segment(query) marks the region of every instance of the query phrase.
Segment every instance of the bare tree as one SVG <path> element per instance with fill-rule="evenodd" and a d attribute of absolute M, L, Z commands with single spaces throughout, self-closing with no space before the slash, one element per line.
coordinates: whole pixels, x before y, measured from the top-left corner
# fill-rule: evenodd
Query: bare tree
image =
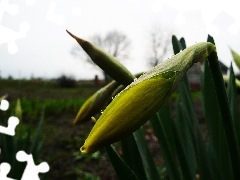
<path fill-rule="evenodd" d="M 171 54 L 173 54 L 172 46 L 171 41 L 172 33 L 171 35 L 168 28 L 159 26 L 154 26 L 149 36 L 149 41 L 150 45 L 149 54 L 147 58 L 148 61 L 147 62 L 148 66 L 152 67 L 155 66 L 164 60 Z"/>
<path fill-rule="evenodd" d="M 89 41 L 94 44 L 101 48 L 118 59 L 120 60 L 124 60 L 129 58 L 129 51 L 131 43 L 131 42 L 128 37 L 123 33 L 115 30 L 109 32 L 103 36 L 99 34 L 97 34 L 89 38 Z M 86 62 L 91 63 L 94 65 L 95 65 L 87 54 L 77 45 L 73 47 L 71 51 L 71 54 L 77 57 L 79 57 L 85 60 Z M 105 81 L 109 81 L 109 78 L 105 72 L 103 72 L 105 80 Z"/>

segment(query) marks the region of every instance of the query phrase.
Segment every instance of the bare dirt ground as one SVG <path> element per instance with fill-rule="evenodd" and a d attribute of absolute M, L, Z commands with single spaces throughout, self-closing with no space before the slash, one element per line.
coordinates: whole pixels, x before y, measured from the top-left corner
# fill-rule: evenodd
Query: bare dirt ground
<path fill-rule="evenodd" d="M 70 180 L 84 179 L 98 177 L 102 180 L 113 180 L 117 179 L 115 172 L 110 162 L 106 153 L 105 149 L 101 149 L 99 156 L 95 157 L 86 157 L 82 156 L 79 150 L 92 126 L 93 126 L 93 122 L 88 122 L 79 126 L 75 126 L 71 123 L 75 115 L 74 115 L 69 115 L 52 118 L 46 120 L 45 123 L 45 129 L 44 142 L 42 150 L 42 159 L 49 162 L 51 168 L 48 174 L 47 179 L 59 179 Z M 158 143 L 156 138 L 153 132 L 150 128 L 146 128 L 146 138 L 148 142 L 150 150 L 154 158 L 155 162 L 158 166 L 162 166 L 165 163 L 161 155 L 161 150 Z M 200 125 L 201 131 L 205 140 L 207 139 L 207 131 L 206 126 L 204 122 L 203 117 L 200 117 Z M 202 114 L 202 110 L 198 110 L 199 116 Z M 199 106 L 198 101 L 196 106 Z M 120 155 L 122 150 L 119 150 Z"/>
<path fill-rule="evenodd" d="M 114 171 L 104 149 L 102 149 L 97 157 L 88 157 L 82 156 L 79 150 L 84 141 L 84 139 L 90 130 L 93 125 L 93 122 L 88 122 L 81 126 L 75 126 L 71 123 L 75 115 L 68 115 L 63 117 L 59 117 L 55 119 L 47 119 L 47 124 L 45 121 L 45 126 L 49 126 L 44 130 L 44 142 L 42 150 L 42 159 L 48 162 L 51 168 L 47 175 L 47 179 L 59 179 L 70 180 L 85 179 L 90 176 L 93 177 L 99 177 L 103 180 L 110 180 L 117 179 Z"/>

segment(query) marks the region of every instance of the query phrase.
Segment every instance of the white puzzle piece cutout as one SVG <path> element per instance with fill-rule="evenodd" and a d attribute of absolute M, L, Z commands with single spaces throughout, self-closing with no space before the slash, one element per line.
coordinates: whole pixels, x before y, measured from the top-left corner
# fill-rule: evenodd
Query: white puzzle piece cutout
<path fill-rule="evenodd" d="M 15 129 L 16 127 L 19 123 L 19 119 L 17 117 L 13 116 L 11 116 L 8 120 L 8 125 L 7 127 L 1 126 L 0 127 L 0 133 L 6 134 L 7 135 L 14 136 L 15 134 Z"/>
<path fill-rule="evenodd" d="M 4 162 L 0 164 L 0 179 L 3 180 L 16 180 L 8 177 L 7 178 L 7 174 L 10 172 L 11 166 L 7 163 Z"/>
<path fill-rule="evenodd" d="M 10 1 L 8 0 L 1 0 L 0 3 L 0 23 L 1 23 L 4 13 L 7 12 L 12 15 L 17 15 L 19 11 L 19 7 L 16 5 L 7 3 Z"/>
<path fill-rule="evenodd" d="M 60 14 L 56 14 L 55 11 L 57 7 L 57 3 L 59 2 L 56 1 L 51 1 L 49 7 L 48 12 L 46 18 L 47 21 L 52 21 L 59 25 L 62 25 L 64 23 L 65 19 L 65 17 L 64 16 Z"/>
<path fill-rule="evenodd" d="M 16 155 L 16 159 L 21 162 L 27 162 L 27 165 L 23 173 L 21 180 L 40 180 L 39 176 L 37 175 L 40 173 L 44 173 L 48 172 L 50 168 L 47 162 L 43 162 L 38 165 L 35 165 L 32 154 L 28 154 L 23 151 L 19 151 Z"/>
<path fill-rule="evenodd" d="M 3 99 L 4 100 L 1 100 L 0 106 L 0 110 L 5 111 L 9 108 L 9 102 L 7 100 Z"/>
<path fill-rule="evenodd" d="M 1 24 L 4 13 L 6 12 L 12 15 L 17 15 L 19 11 L 19 7 L 18 6 L 13 4 L 9 4 L 9 0 L 1 0 L 0 3 L 0 45 L 6 43 L 8 46 L 8 51 L 10 54 L 14 54 L 18 51 L 18 47 L 15 41 L 22 38 L 26 37 L 26 33 L 28 32 L 30 28 L 30 24 L 27 22 L 21 22 L 19 28 L 19 32 L 13 30 L 6 27 L 2 25 Z"/>
<path fill-rule="evenodd" d="M 25 3 L 30 6 L 35 5 L 36 1 L 37 0 L 25 0 Z"/>

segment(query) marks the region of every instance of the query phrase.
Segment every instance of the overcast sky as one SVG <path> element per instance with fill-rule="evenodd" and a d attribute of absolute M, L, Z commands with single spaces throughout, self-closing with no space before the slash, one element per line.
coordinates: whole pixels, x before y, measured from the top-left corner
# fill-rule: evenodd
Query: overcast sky
<path fill-rule="evenodd" d="M 146 59 L 148 44 L 147 38 L 152 27 L 156 25 L 161 25 L 169 28 L 169 32 L 175 34 L 179 38 L 183 36 L 188 46 L 196 42 L 206 41 L 208 32 L 214 37 L 218 52 L 219 57 L 228 67 L 232 59 L 229 48 L 230 47 L 240 54 L 240 13 L 239 9 L 240 5 L 239 0 L 214 0 L 210 1 L 176 0 L 123 0 L 119 1 L 115 0 L 65 0 L 58 1 L 36 0 L 23 0 L 19 1 L 11 0 L 0 0 L 0 72 L 2 77 L 7 77 L 10 75 L 16 78 L 29 78 L 32 76 L 36 77 L 55 78 L 62 74 L 71 75 L 78 79 L 92 79 L 96 73 L 101 77 L 102 73 L 80 59 L 77 59 L 70 54 L 71 48 L 77 43 L 66 33 L 66 29 L 83 39 L 87 39 L 95 34 L 104 34 L 112 30 L 119 30 L 126 34 L 132 42 L 131 49 L 130 59 L 123 63 L 134 73 L 147 70 Z M 3 7 L 7 7 L 10 11 L 2 13 Z M 4 6 L 3 3 L 8 1 L 12 6 Z"/>

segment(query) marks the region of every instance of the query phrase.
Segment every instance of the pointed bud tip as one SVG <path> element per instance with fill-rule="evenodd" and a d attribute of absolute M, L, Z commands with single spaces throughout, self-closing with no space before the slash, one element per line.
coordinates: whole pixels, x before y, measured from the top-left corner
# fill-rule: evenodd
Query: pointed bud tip
<path fill-rule="evenodd" d="M 72 37 L 80 44 L 84 42 L 86 41 L 76 36 L 67 30 L 65 31 Z"/>

